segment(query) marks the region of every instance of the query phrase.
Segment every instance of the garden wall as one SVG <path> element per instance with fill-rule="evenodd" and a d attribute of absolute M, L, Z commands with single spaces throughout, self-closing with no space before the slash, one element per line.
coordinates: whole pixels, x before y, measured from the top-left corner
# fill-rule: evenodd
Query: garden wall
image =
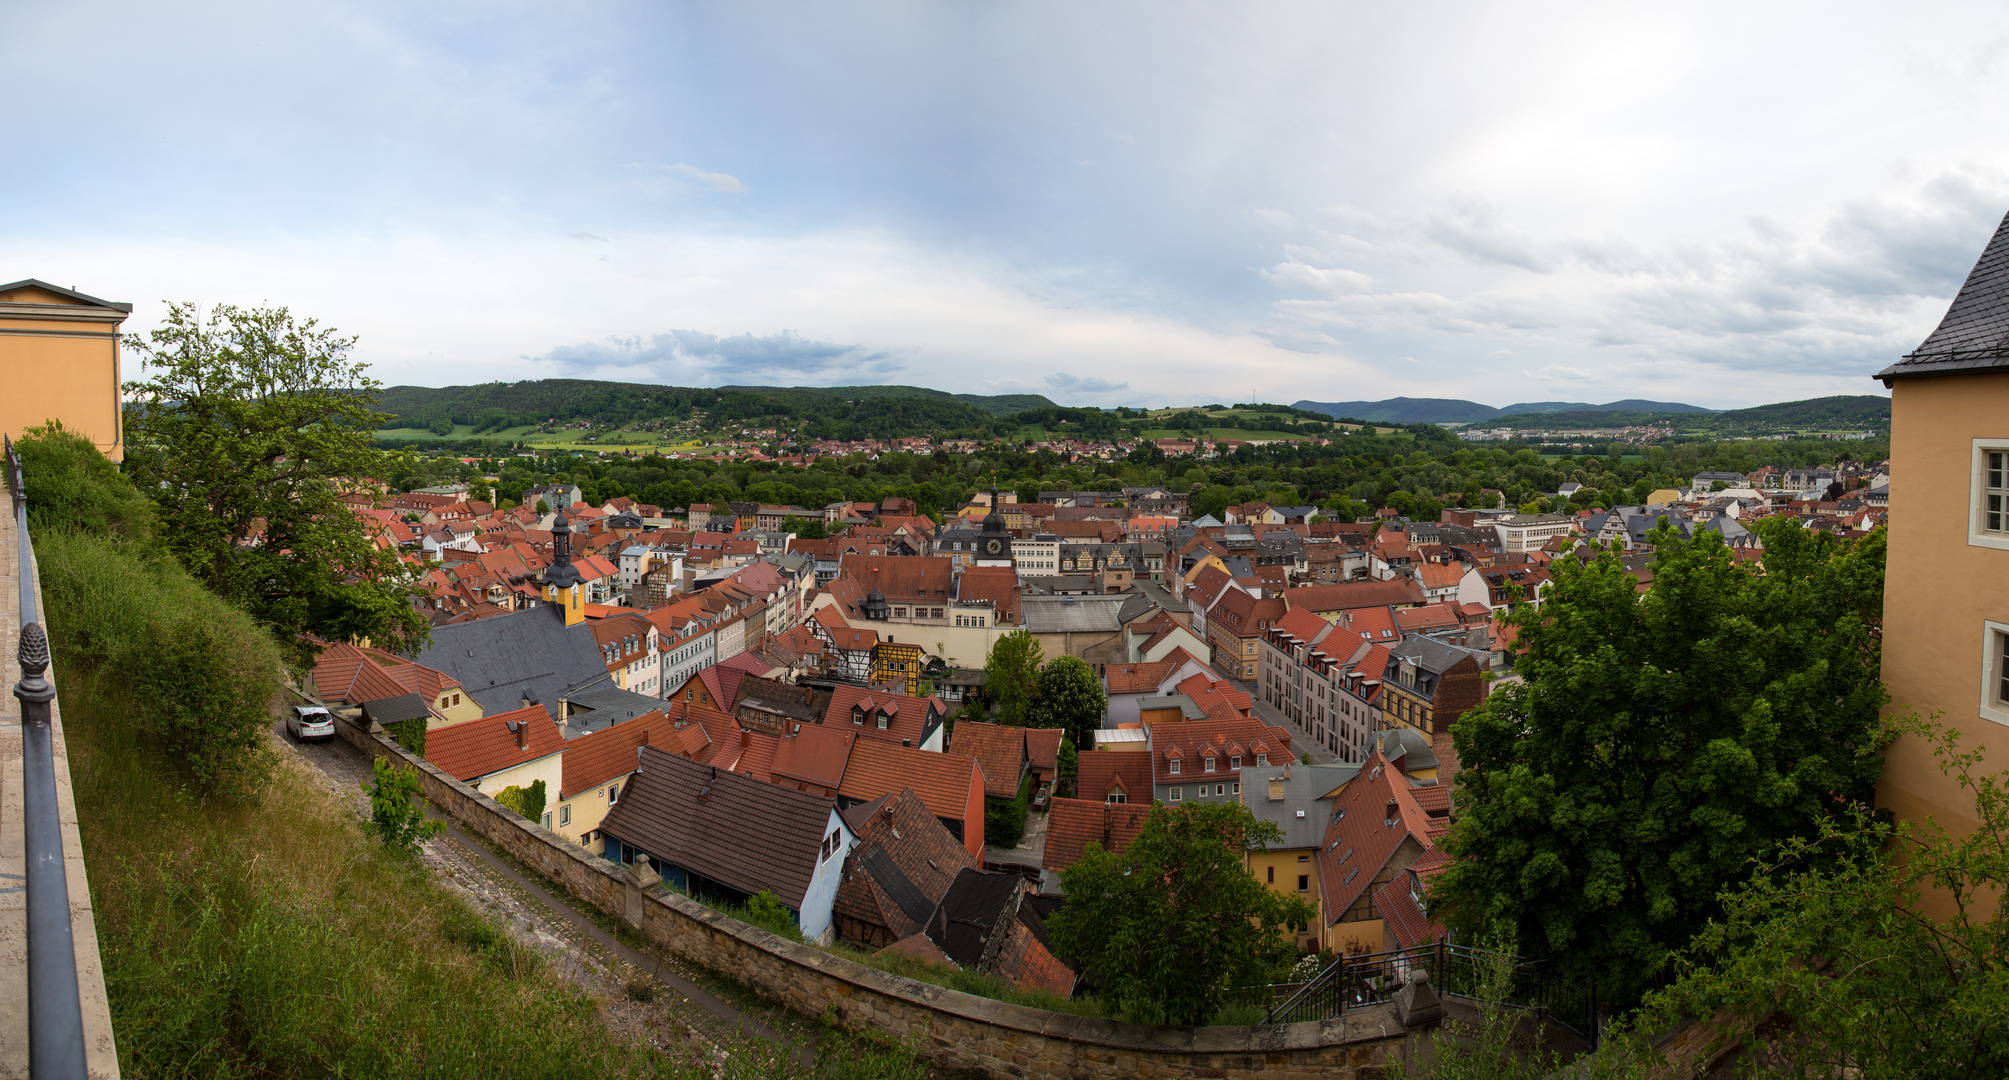
<path fill-rule="evenodd" d="M 623 869 L 510 812 L 389 740 L 349 722 L 336 723 L 338 733 L 365 753 L 418 769 L 425 798 L 468 830 L 478 833 L 584 902 L 627 922 L 652 942 L 812 1017 L 828 1014 L 841 1029 L 913 1040 L 923 1054 L 944 1067 L 979 1070 L 998 1078 L 1048 1077 L 1090 1080 L 1188 1076 L 1277 1080 L 1366 1080 L 1397 1076 L 1409 1033 L 1398 1023 L 1390 1004 L 1350 1010 L 1340 1019 L 1275 1026 L 1159 1028 L 1020 1007 L 889 974 L 734 920 L 679 894 L 644 892 L 629 885 Z"/>

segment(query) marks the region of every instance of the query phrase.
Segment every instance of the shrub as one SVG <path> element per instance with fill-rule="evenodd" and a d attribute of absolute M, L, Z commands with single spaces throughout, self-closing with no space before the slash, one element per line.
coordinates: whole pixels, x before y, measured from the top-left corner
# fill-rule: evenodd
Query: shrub
<path fill-rule="evenodd" d="M 424 758 L 428 725 L 428 718 L 421 717 L 393 723 L 385 729 L 395 742 L 417 757 Z"/>
<path fill-rule="evenodd" d="M 269 775 L 271 756 L 267 740 L 275 682 L 282 669 L 282 653 L 270 634 L 240 610 L 199 586 L 170 558 L 115 539 L 54 528 L 34 537 L 52 641 L 58 663 L 98 678 L 125 680 L 131 688 L 129 707 L 144 734 L 161 749 L 165 762 L 205 791 L 243 798 Z"/>
<path fill-rule="evenodd" d="M 73 531 L 150 544 L 153 540 L 154 513 L 152 504 L 97 448 L 89 437 L 65 428 L 59 420 L 28 429 L 16 446 L 21 458 L 28 499 L 31 532 L 38 539 L 52 532 Z"/>
<path fill-rule="evenodd" d="M 1016 796 L 1009 800 L 991 797 L 985 799 L 985 845 L 1003 848 L 1015 847 L 1023 837 L 1032 788 L 1032 776 L 1028 773 L 1022 780 Z"/>
<path fill-rule="evenodd" d="M 422 800 L 419 796 L 420 784 L 416 770 L 395 767 L 387 759 L 379 758 L 372 761 L 372 781 L 361 786 L 370 795 L 371 819 L 368 827 L 386 846 L 399 851 L 414 852 L 421 842 L 443 831 L 444 824 L 426 820 Z"/>
<path fill-rule="evenodd" d="M 749 899 L 740 915 L 746 921 L 792 941 L 801 942 L 804 938 L 798 926 L 796 916 L 772 893 L 764 890 Z"/>
<path fill-rule="evenodd" d="M 494 796 L 495 802 L 533 822 L 540 822 L 547 801 L 545 780 L 539 779 L 527 787 L 511 785 L 504 788 Z"/>

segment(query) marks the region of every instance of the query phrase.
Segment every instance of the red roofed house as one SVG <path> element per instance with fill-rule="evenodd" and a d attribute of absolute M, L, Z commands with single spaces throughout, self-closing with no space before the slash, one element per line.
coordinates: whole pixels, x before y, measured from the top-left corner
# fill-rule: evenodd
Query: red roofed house
<path fill-rule="evenodd" d="M 847 808 L 910 788 L 918 793 L 930 810 L 974 858 L 981 860 L 984 843 L 984 776 L 975 758 L 915 749 L 867 737 L 854 742 L 838 793 L 839 806 Z"/>
<path fill-rule="evenodd" d="M 912 787 L 842 810 L 844 818 L 859 840 L 847 857 L 833 910 L 839 937 L 870 949 L 882 948 L 919 932 L 961 869 L 978 866 L 978 861 L 938 819 Z"/>
<path fill-rule="evenodd" d="M 425 744 L 425 759 L 458 780 L 491 795 L 510 786 L 526 787 L 540 779 L 546 783 L 547 800 L 562 787 L 562 753 L 566 747 L 564 737 L 544 706 L 534 705 L 430 731 Z"/>
<path fill-rule="evenodd" d="M 653 712 L 567 741 L 561 752 L 561 782 L 555 789 L 547 785 L 548 808 L 553 814 L 552 830 L 599 855 L 603 842 L 597 831 L 608 810 L 617 803 L 622 782 L 635 769 L 640 747 L 654 743 L 674 753 L 681 745 L 676 726 L 660 712 Z"/>
<path fill-rule="evenodd" d="M 1268 706 L 1278 709 L 1299 732 L 1347 762 L 1364 759 L 1381 724 L 1379 703 L 1387 655 L 1386 646 L 1363 639 L 1360 633 L 1325 620 L 1303 608 L 1293 608 L 1261 639 L 1256 690 Z"/>
<path fill-rule="evenodd" d="M 1294 758 L 1288 731 L 1251 718 L 1211 719 L 1152 724 L 1148 729 L 1154 798 L 1171 804 L 1197 798 L 1240 799 L 1241 770 L 1267 767 Z"/>
<path fill-rule="evenodd" d="M 1321 944 L 1336 951 L 1381 951 L 1389 933 L 1378 899 L 1379 891 L 1436 848 L 1431 832 L 1432 817 L 1416 800 L 1409 778 L 1376 751 L 1363 764 L 1362 773 L 1339 793 L 1317 859 L 1322 911 Z"/>
<path fill-rule="evenodd" d="M 1132 804 L 1114 803 L 1086 799 L 1056 798 L 1050 804 L 1044 850 L 1042 858 L 1041 892 L 1050 895 L 1060 895 L 1060 872 L 1072 866 L 1084 856 L 1090 843 L 1098 844 L 1103 850 L 1120 853 L 1127 849 L 1141 831 L 1153 808 L 1149 802 Z M 1108 756 L 1129 758 L 1137 755 L 1113 754 Z M 1084 760 L 1097 755 L 1083 755 Z"/>
<path fill-rule="evenodd" d="M 1086 801 L 1149 806 L 1152 801 L 1152 763 L 1149 753 L 1098 750 L 1080 754 L 1075 785 L 1076 797 Z"/>
<path fill-rule="evenodd" d="M 825 724 L 854 729 L 871 738 L 921 750 L 940 751 L 943 746 L 943 721 L 948 712 L 947 705 L 937 696 L 913 697 L 882 689 L 838 685 L 833 690 L 823 718 Z"/>
<path fill-rule="evenodd" d="M 365 702 L 412 694 L 419 695 L 433 715 L 427 724 L 429 729 L 481 717 L 482 708 L 451 675 L 387 652 L 338 642 L 326 646 L 317 658 L 313 679 L 319 698 L 325 702 L 359 705 Z"/>
<path fill-rule="evenodd" d="M 951 752 L 975 758 L 983 769 L 988 797 L 1007 800 L 1016 798 L 1021 782 L 1028 770 L 1029 762 L 1026 747 L 1027 728 L 964 720 L 957 724 L 949 748 Z"/>
<path fill-rule="evenodd" d="M 1250 680 L 1255 677 L 1258 662 L 1257 645 L 1270 626 L 1289 609 L 1283 598 L 1259 598 L 1240 590 L 1227 590 L 1208 611 L 1207 620 L 1208 639 L 1212 648 L 1211 662 L 1216 669 L 1237 679 Z"/>

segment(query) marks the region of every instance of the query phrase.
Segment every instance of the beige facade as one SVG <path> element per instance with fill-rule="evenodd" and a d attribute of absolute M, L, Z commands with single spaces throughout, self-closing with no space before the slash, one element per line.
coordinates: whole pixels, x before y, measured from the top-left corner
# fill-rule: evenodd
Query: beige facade
<path fill-rule="evenodd" d="M 119 328 L 133 305 L 100 300 L 66 288 L 28 279 L 0 286 L 0 387 L 0 431 L 16 439 L 28 428 L 54 419 L 87 436 L 112 460 L 122 462 L 125 450 L 121 417 Z"/>

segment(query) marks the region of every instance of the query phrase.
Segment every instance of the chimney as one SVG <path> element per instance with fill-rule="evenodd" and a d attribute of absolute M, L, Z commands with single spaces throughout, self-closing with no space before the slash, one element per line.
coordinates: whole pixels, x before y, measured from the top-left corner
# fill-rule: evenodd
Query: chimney
<path fill-rule="evenodd" d="M 1285 797 L 1287 773 L 1286 776 L 1272 776 L 1268 781 L 1268 801 L 1283 801 Z"/>
<path fill-rule="evenodd" d="M 529 726 L 527 722 L 510 721 L 509 728 L 514 733 L 516 744 L 520 750 L 527 750 Z"/>

